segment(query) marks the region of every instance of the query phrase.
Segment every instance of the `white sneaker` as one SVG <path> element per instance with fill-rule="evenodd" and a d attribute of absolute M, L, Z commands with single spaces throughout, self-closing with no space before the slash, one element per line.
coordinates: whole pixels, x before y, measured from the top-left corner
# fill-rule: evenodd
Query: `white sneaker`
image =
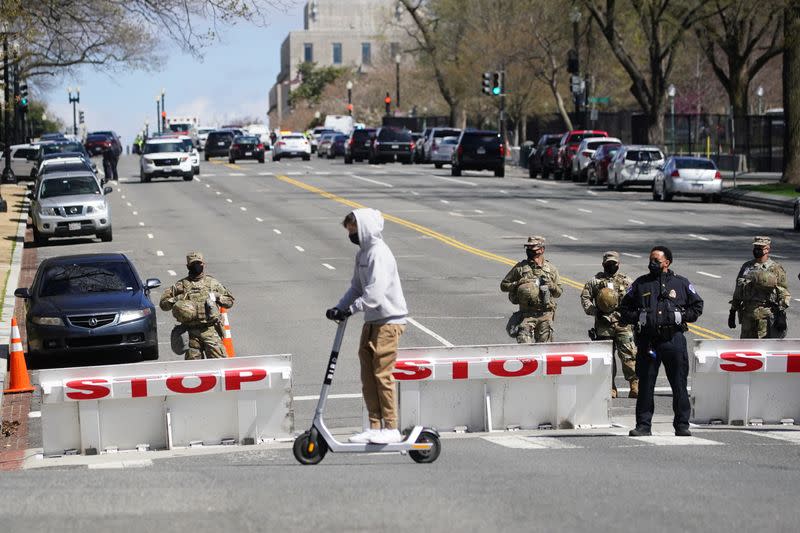
<path fill-rule="evenodd" d="M 402 442 L 403 437 L 398 429 L 389 429 L 385 428 L 374 432 L 370 438 L 369 442 L 377 444 L 390 444 Z"/>
<path fill-rule="evenodd" d="M 352 443 L 367 443 L 372 442 L 371 439 L 374 434 L 381 431 L 377 429 L 369 429 L 365 431 L 354 435 L 349 437 L 348 441 Z"/>

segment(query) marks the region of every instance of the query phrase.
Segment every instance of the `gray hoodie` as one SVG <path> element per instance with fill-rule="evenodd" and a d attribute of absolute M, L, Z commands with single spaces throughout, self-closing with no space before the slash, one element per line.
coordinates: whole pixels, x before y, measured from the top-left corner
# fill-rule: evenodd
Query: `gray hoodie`
<path fill-rule="evenodd" d="M 348 309 L 353 314 L 362 310 L 365 314 L 365 322 L 380 324 L 405 324 L 408 311 L 402 289 L 395 258 L 381 235 L 384 225 L 384 220 L 379 210 L 368 208 L 361 208 L 353 211 L 357 221 L 359 240 L 359 250 L 356 255 L 354 273 L 349 290 L 344 295 L 336 307 L 340 309 Z"/>

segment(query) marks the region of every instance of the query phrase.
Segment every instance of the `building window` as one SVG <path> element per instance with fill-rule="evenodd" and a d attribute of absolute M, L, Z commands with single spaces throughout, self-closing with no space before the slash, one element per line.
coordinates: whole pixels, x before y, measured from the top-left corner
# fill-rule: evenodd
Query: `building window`
<path fill-rule="evenodd" d="M 362 64 L 369 65 L 371 64 L 371 43 L 367 42 L 362 43 Z"/>
<path fill-rule="evenodd" d="M 342 64 L 342 47 L 341 43 L 332 43 L 333 57 L 333 64 Z"/>
<path fill-rule="evenodd" d="M 391 42 L 393 43 L 390 43 L 390 56 L 392 60 L 400 53 L 400 47 L 399 43 L 395 42 Z"/>
<path fill-rule="evenodd" d="M 313 44 L 311 43 L 304 43 L 304 62 L 308 63 L 313 62 Z"/>

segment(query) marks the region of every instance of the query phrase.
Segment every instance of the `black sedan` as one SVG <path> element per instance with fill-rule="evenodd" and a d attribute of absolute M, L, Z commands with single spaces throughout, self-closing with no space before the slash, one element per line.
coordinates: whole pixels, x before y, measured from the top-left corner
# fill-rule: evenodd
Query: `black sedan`
<path fill-rule="evenodd" d="M 159 279 L 149 279 L 142 283 L 133 265 L 125 255 L 116 253 L 63 256 L 46 259 L 40 264 L 30 288 L 18 288 L 14 295 L 25 299 L 28 363 L 35 368 L 87 362 L 91 364 L 103 364 L 113 362 L 121 355 L 135 356 L 152 360 L 158 358 L 157 322 L 155 308 L 149 297 L 150 290 L 160 286 Z"/>
<path fill-rule="evenodd" d="M 245 136 L 241 135 L 233 138 L 229 151 L 229 163 L 234 164 L 236 160 L 249 159 L 258 160 L 259 163 L 265 163 L 265 148 L 257 136 Z"/>
<path fill-rule="evenodd" d="M 330 147 L 328 149 L 327 155 L 328 159 L 333 159 L 338 156 L 345 156 L 345 146 L 349 139 L 348 135 L 340 134 L 336 134 L 331 141 Z"/>
<path fill-rule="evenodd" d="M 372 143 L 369 159 L 369 163 L 373 164 L 396 161 L 400 161 L 404 164 L 411 164 L 414 150 L 414 143 L 412 139 L 410 131 L 392 127 L 383 127 L 377 130 L 375 139 Z"/>

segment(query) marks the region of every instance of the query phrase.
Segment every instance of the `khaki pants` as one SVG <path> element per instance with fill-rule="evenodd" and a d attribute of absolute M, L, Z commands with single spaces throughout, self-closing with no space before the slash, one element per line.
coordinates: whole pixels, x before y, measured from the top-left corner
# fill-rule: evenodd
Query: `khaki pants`
<path fill-rule="evenodd" d="M 385 427 L 389 429 L 397 429 L 397 413 L 395 389 L 393 374 L 400 337 L 405 329 L 405 325 L 393 324 L 374 324 L 364 323 L 358 351 L 361 371 L 362 391 L 365 403 L 367 407 L 371 429 L 381 429 L 381 419 Z"/>

